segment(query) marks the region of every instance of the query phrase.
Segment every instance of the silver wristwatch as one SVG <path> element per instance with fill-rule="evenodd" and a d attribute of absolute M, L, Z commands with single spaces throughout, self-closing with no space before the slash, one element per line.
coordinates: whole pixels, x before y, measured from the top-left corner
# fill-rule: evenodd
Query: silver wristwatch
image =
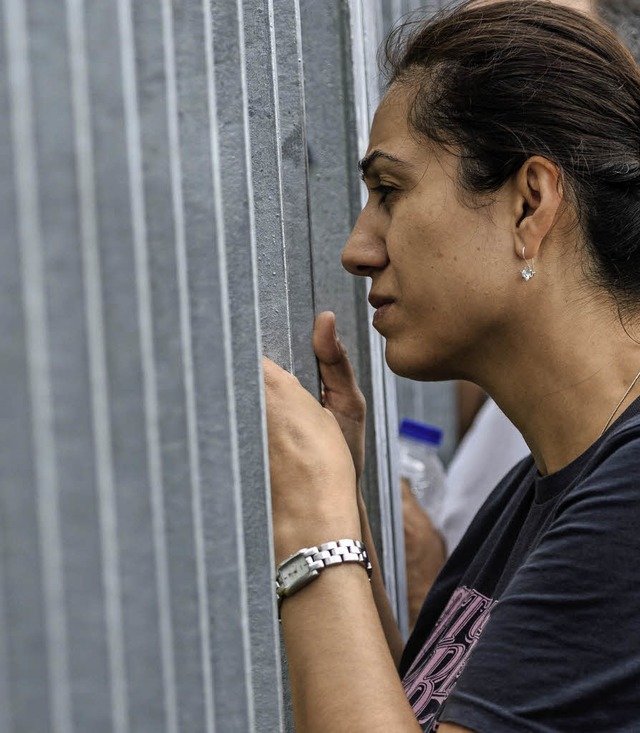
<path fill-rule="evenodd" d="M 364 545 L 360 540 L 344 539 L 308 548 L 303 548 L 286 559 L 278 566 L 276 574 L 276 592 L 279 608 L 284 598 L 289 597 L 317 578 L 322 570 L 333 565 L 348 563 L 358 563 L 364 567 L 371 579 L 372 567 Z"/>

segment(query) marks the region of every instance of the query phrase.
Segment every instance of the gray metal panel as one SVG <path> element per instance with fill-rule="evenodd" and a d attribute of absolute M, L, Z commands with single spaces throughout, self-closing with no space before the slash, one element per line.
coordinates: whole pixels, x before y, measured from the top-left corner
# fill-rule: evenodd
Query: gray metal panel
<path fill-rule="evenodd" d="M 112 546 L 104 533 L 105 512 L 113 516 L 113 484 L 108 475 L 102 483 L 98 477 L 102 467 L 106 426 L 98 413 L 102 389 L 102 345 L 87 337 L 87 312 L 99 317 L 98 306 L 91 301 L 94 283 L 82 279 L 89 266 L 89 237 L 83 242 L 89 210 L 79 211 L 78 192 L 84 182 L 76 180 L 76 151 L 86 130 L 81 130 L 78 67 L 84 52 L 79 8 L 70 5 L 67 19 L 63 13 L 52 14 L 47 3 L 31 3 L 34 22 L 31 32 L 34 88 L 34 96 L 40 109 L 35 116 L 47 289 L 47 315 L 50 332 L 49 357 L 60 503 L 70 670 L 74 729 L 107 730 L 112 711 L 122 713 L 123 703 L 119 688 L 111 684 L 113 672 L 120 673 L 122 647 L 117 618 L 119 611 L 117 593 L 109 596 L 114 617 L 109 618 L 105 601 L 114 572 Z M 85 701 L 92 697 L 96 704 L 88 709 Z"/>
<path fill-rule="evenodd" d="M 84 0 L 2 0 L 0 90 L 0 162 L 10 175 L 0 183 L 4 252 L 0 312 L 6 338 L 2 345 L 0 444 L 2 531 L 0 535 L 0 730 L 33 732 L 280 731 L 285 729 L 277 621 L 273 593 L 273 556 L 260 354 L 263 347 L 314 392 L 319 384 L 310 340 L 316 296 L 322 306 L 339 304 L 341 335 L 350 347 L 373 408 L 368 492 L 393 514 L 386 449 L 392 391 L 367 322 L 365 286 L 339 270 L 339 254 L 358 207 L 360 192 L 355 172 L 357 127 L 354 94 L 367 105 L 376 83 L 351 51 L 376 46 L 380 17 L 354 25 L 346 2 L 306 8 L 306 43 L 297 0 L 226 0 L 89 3 Z M 373 513 L 392 590 L 397 592 L 395 530 L 377 507 Z M 308 180 L 303 61 L 309 54 L 312 164 L 321 177 Z M 327 36 L 312 40 L 310 23 L 323 27 Z M 314 222 L 313 264 L 309 220 Z"/>
<path fill-rule="evenodd" d="M 381 4 L 383 27 L 383 31 L 386 33 L 393 28 L 397 21 L 406 14 L 410 10 L 408 0 L 384 0 Z"/>
<path fill-rule="evenodd" d="M 346 3 L 335 1 L 321 4 L 310 0 L 301 0 L 301 14 L 305 85 L 305 98 L 309 160 L 309 199 L 315 299 L 318 311 L 332 309 L 336 313 L 338 330 L 359 375 L 361 356 L 357 348 L 359 324 L 356 303 L 359 296 L 354 278 L 341 267 L 340 254 L 359 210 L 359 182 L 356 169 L 358 155 L 353 105 L 353 83 L 349 49 L 349 17 Z"/>
<path fill-rule="evenodd" d="M 306 149 L 297 0 L 282 0 L 278 3 L 262 0 L 245 0 L 243 5 L 246 57 L 252 187 L 258 268 L 259 308 L 264 352 L 299 378 L 303 385 L 317 393 L 318 376 L 311 346 L 313 319 L 313 289 L 309 240 L 306 182 Z M 287 730 L 293 730 L 289 693 L 284 697 Z M 273 603 L 272 596 L 262 596 L 262 606 Z M 257 535 L 264 534 L 264 524 Z"/>
<path fill-rule="evenodd" d="M 210 728 L 213 722 L 213 701 L 211 697 L 211 679 L 208 599 L 206 594 L 202 528 L 202 504 L 194 365 L 192 346 L 192 298 L 195 308 L 207 308 L 207 284 L 214 279 L 217 269 L 212 261 L 208 269 L 202 264 L 201 251 L 209 247 L 215 235 L 208 123 L 207 80 L 202 8 L 194 4 L 176 5 L 166 0 L 162 3 L 170 166 L 174 225 L 174 246 L 167 250 L 154 269 L 153 254 L 150 259 L 152 299 L 156 316 L 156 358 L 164 369 L 158 373 L 159 421 L 163 459 L 167 535 L 178 540 L 169 544 L 168 555 L 173 617 L 178 715 L 178 729 Z"/>
<path fill-rule="evenodd" d="M 277 70 L 274 65 L 271 21 L 272 5 L 268 0 L 244 0 L 243 4 L 248 102 L 249 106 L 249 127 L 255 227 L 260 238 L 257 244 L 261 326 L 265 353 L 286 368 L 292 369 L 294 361 L 290 331 L 291 320 L 287 305 L 287 279 L 283 228 L 282 175 L 280 160 L 281 133 L 277 103 Z"/>
<path fill-rule="evenodd" d="M 433 14 L 439 10 L 447 7 L 451 4 L 451 0 L 428 0 L 426 2 L 423 0 L 408 0 L 409 11 L 417 10 L 424 11 L 425 15 Z M 454 2 L 459 2 L 462 0 L 452 0 Z"/>
<path fill-rule="evenodd" d="M 27 614 L 40 614 L 41 608 L 39 568 L 26 557 L 36 551 L 31 440 L 28 417 L 29 395 L 21 286 L 19 278 L 20 258 L 13 179 L 15 170 L 12 146 L 12 118 L 10 100 L 7 33 L 9 16 L 3 6 L 0 10 L 0 56 L 4 63 L 0 64 L 0 171 L 6 171 L 7 180 L 0 186 L 0 219 L 2 223 L 2 254 L 4 265 L 0 273 L 0 329 L 12 337 L 0 339 L 0 361 L 3 377 L 0 381 L 0 398 L 5 413 L 11 416 L 11 420 L 0 420 L 0 486 L 4 487 L 0 519 L 0 730 L 10 730 L 16 707 L 16 716 L 22 715 L 26 701 L 20 682 L 25 673 L 23 661 L 27 661 L 21 647 L 24 640 L 16 623 L 17 611 L 28 609 Z M 46 695 L 46 679 L 43 672 L 34 682 L 33 698 L 41 702 Z M 30 582 L 14 589 L 16 577 L 23 572 L 22 563 L 29 571 L 36 567 Z M 41 653 L 44 641 L 41 635 L 30 634 L 33 645 Z M 14 86 L 18 72 L 15 48 L 11 65 Z M 13 548 L 17 549 L 22 538 L 22 548 L 16 554 L 24 559 L 12 563 Z M 20 521 L 7 522 L 8 516 Z"/>
<path fill-rule="evenodd" d="M 148 319 L 149 301 L 141 281 L 147 277 L 140 260 L 144 234 L 140 226 L 140 194 L 135 179 L 135 160 L 131 160 L 133 117 L 137 114 L 130 89 L 122 90 L 122 81 L 130 72 L 122 53 L 120 33 L 126 29 L 123 5 L 117 12 L 97 4 L 75 5 L 73 11 L 78 17 L 75 79 L 78 174 L 87 299 L 87 328 L 89 336 L 96 450 L 100 457 L 96 479 L 101 508 L 105 554 L 101 570 L 105 577 L 111 660 L 114 730 L 127 731 L 132 723 L 163 725 L 162 702 L 149 707 L 149 721 L 144 720 L 145 704 L 153 693 L 161 695 L 171 721 L 173 689 L 162 684 L 173 669 L 170 645 L 166 637 L 169 613 L 165 543 L 163 533 L 162 478 L 157 469 L 160 462 L 155 374 Z M 140 658 L 153 664 L 146 680 L 139 669 Z M 148 613 L 148 626 L 142 627 L 141 614 Z"/>
<path fill-rule="evenodd" d="M 118 485 L 130 485 L 127 500 L 129 511 L 121 514 L 120 527 L 122 555 L 132 560 L 126 564 L 122 582 L 125 602 L 123 619 L 127 633 L 127 675 L 129 687 L 129 716 L 131 729 L 151 730 L 155 724 L 160 730 L 175 731 L 177 727 L 177 707 L 167 545 L 166 541 L 165 484 L 161 453 L 158 359 L 154 334 L 154 310 L 162 306 L 153 302 L 153 269 L 163 252 L 169 258 L 173 247 L 174 229 L 170 168 L 167 152 L 169 143 L 164 52 L 162 42 L 162 19 L 160 3 L 136 4 L 135 13 L 131 3 L 125 1 L 118 4 L 121 51 L 122 98 L 130 205 L 129 265 L 132 279 L 128 284 L 128 305 L 131 309 L 130 346 L 131 363 L 119 365 L 117 374 L 129 393 L 129 399 L 123 398 L 115 415 L 117 435 L 126 435 L 130 424 L 138 436 L 129 435 L 135 450 L 116 464 Z M 150 625 L 145 628 L 143 619 L 148 616 Z"/>
<path fill-rule="evenodd" d="M 258 264 L 261 256 L 257 244 L 270 236 L 280 237 L 279 211 L 269 220 L 267 229 L 257 217 L 253 183 L 254 175 L 260 177 L 263 191 L 279 209 L 278 177 L 273 175 L 273 162 L 262 165 L 264 150 L 254 148 L 260 144 L 261 125 L 255 111 L 260 109 L 259 94 L 267 95 L 267 110 L 271 110 L 271 122 L 263 123 L 271 140 L 270 161 L 277 156 L 273 126 L 274 106 L 271 78 L 264 78 L 264 57 L 269 55 L 268 15 L 264 5 L 256 8 L 239 0 L 235 4 L 220 0 L 212 4 L 213 52 L 217 106 L 219 153 L 220 204 L 223 209 L 226 274 L 231 332 L 227 369 L 233 391 L 243 517 L 245 574 L 251 669 L 246 671 L 250 696 L 250 721 L 257 731 L 283 730 L 282 687 L 279 654 L 278 625 L 273 593 L 273 550 L 270 529 L 270 508 L 263 395 L 259 362 L 261 351 L 261 333 L 258 306 Z M 235 694 L 224 676 L 224 662 L 238 652 L 231 637 L 225 641 L 221 636 L 215 648 L 220 660 L 216 668 L 221 687 L 229 695 Z M 226 725 L 222 707 L 216 703 L 217 721 L 222 731 L 237 729 Z M 257 10 L 262 12 L 258 28 L 246 25 L 247 15 L 254 24 Z M 218 596 L 218 606 L 229 601 Z M 290 350 L 285 346 L 282 351 L 288 356 Z M 275 276 L 267 269 L 272 283 Z M 259 89 L 261 79 L 265 88 Z"/>
<path fill-rule="evenodd" d="M 279 134 L 279 163 L 281 172 L 282 188 L 283 240 L 286 273 L 286 301 L 288 305 L 290 337 L 294 373 L 305 387 L 318 395 L 318 373 L 311 343 L 314 313 L 314 286 L 312 275 L 307 177 L 307 148 L 304 102 L 302 42 L 298 0 L 284 0 L 273 5 L 274 51 L 274 62 L 277 72 L 277 130 Z"/>
<path fill-rule="evenodd" d="M 266 50 L 245 27 L 246 12 L 253 15 L 253 8 L 246 9 L 243 3 L 236 4 L 220 2 L 212 6 L 214 35 L 213 41 L 218 105 L 219 165 L 225 228 L 224 232 L 232 338 L 228 355 L 235 367 L 228 363 L 229 375 L 234 390 L 237 443 L 242 498 L 246 569 L 245 580 L 248 606 L 251 670 L 246 672 L 249 681 L 251 730 L 282 730 L 283 724 L 279 651 L 272 579 L 273 555 L 270 532 L 270 501 L 268 491 L 262 388 L 259 368 L 260 346 L 260 328 L 257 305 L 257 263 L 256 240 L 263 230 L 257 229 L 254 209 L 253 166 L 250 107 L 250 92 L 256 93 L 248 80 L 259 72 Z M 223 677 L 225 660 L 235 653 L 232 642 L 221 639 L 216 649 L 220 652 L 219 672 L 226 695 L 233 695 L 233 687 Z M 277 191 L 277 179 L 259 167 L 257 173 L 265 173 L 263 186 L 268 181 L 272 191 Z M 221 730 L 243 730 L 229 726 L 221 711 L 217 718 Z M 268 24 L 268 16 L 262 14 L 262 22 Z"/>
<path fill-rule="evenodd" d="M 207 156 L 210 72 L 204 43 L 211 26 L 202 9 L 172 21 L 169 4 L 138 6 L 134 31 L 129 5 L 120 2 L 117 12 L 70 2 L 67 10 L 44 2 L 31 4 L 28 64 L 27 19 L 22 3 L 5 2 L 12 107 L 14 156 L 2 136 L 2 158 L 16 173 L 16 203 L 8 180 L 1 190 L 9 276 L 3 291 L 5 326 L 16 338 L 2 345 L 10 420 L 2 423 L 4 457 L 2 557 L 3 643 L 3 679 L 11 685 L 11 704 L 2 704 L 2 730 L 9 730 L 11 714 L 16 730 L 214 730 L 208 625 L 227 621 L 218 634 L 229 642 L 232 627 L 240 643 L 246 636 L 246 618 L 225 600 L 247 594 L 242 575 L 242 522 L 236 460 L 229 446 L 236 440 L 229 402 L 229 354 L 218 349 L 229 304 L 220 302 L 218 259 L 210 256 L 214 238 L 212 155 Z M 234 691 L 218 711 L 228 730 L 249 730 L 250 705 L 240 692 L 250 680 L 247 653 L 238 655 L 238 644 L 223 662 L 225 676 L 236 666 L 241 671 L 228 680 Z M 209 579 L 205 574 L 198 418 L 204 459 L 212 434 L 225 439 L 208 448 L 208 511 L 219 519 L 208 524 Z M 196 391 L 208 390 L 208 423 L 195 410 Z M 220 511 L 214 500 L 221 480 L 234 500 Z M 219 599 L 215 620 L 206 609 L 205 580 Z M 192 124 L 179 140 L 178 112 Z M 21 233 L 21 262 L 13 211 L 16 205 Z M 229 506 L 236 511 L 236 535 L 229 531 Z M 33 430 L 37 461 L 32 472 L 30 426 Z M 23 268 L 24 310 L 20 307 L 19 270 Z M 134 36 L 141 49 L 139 70 L 135 68 Z M 174 221 L 187 222 L 181 237 Z M 182 56 L 174 57 L 173 33 Z M 182 189 L 182 169 L 190 182 Z"/>
<path fill-rule="evenodd" d="M 611 26 L 627 46 L 639 63 L 640 61 L 640 7 L 635 0 L 601 0 L 598 4 L 598 10 L 602 16 Z"/>
<path fill-rule="evenodd" d="M 38 340 L 30 321 L 42 320 L 41 233 L 34 140 L 31 78 L 28 49 L 26 10 L 23 3 L 5 0 L 2 15 L 2 56 L 4 63 L 0 65 L 0 155 L 3 177 L 0 205 L 3 259 L 0 315 L 4 333 L 12 337 L 2 339 L 1 352 L 3 375 L 0 385 L 3 406 L 0 437 L 0 467 L 2 483 L 1 544 L 3 620 L 3 678 L 8 681 L 2 687 L 5 729 L 18 722 L 36 733 L 47 730 L 50 718 L 50 705 L 47 661 L 49 640 L 44 618 L 48 610 L 43 583 L 38 531 L 38 483 L 45 455 L 36 456 L 43 430 L 45 440 L 50 441 L 50 425 L 44 424 L 37 435 L 34 421 L 40 419 L 44 405 L 34 405 L 38 368 L 29 357 L 29 348 Z M 22 272 L 39 276 L 27 298 L 22 281 Z M 35 262 L 21 249 L 30 242 L 36 247 Z M 68 711 L 68 694 L 65 690 L 63 707 Z"/>
<path fill-rule="evenodd" d="M 382 0 L 382 18 L 384 35 L 399 23 L 410 20 L 414 17 L 419 18 L 425 16 L 427 17 L 434 14 L 441 9 L 446 7 L 450 4 L 449 0 Z"/>

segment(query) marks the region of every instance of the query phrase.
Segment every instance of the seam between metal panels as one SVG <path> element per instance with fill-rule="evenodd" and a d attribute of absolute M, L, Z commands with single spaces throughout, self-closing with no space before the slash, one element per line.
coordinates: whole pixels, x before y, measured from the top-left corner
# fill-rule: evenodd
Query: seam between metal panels
<path fill-rule="evenodd" d="M 245 146 L 245 150 L 248 209 L 251 231 L 251 261 L 252 283 L 254 298 L 254 312 L 256 327 L 256 340 L 260 350 L 262 343 L 258 292 L 259 292 L 257 251 L 257 239 L 255 213 L 255 200 L 253 192 L 253 179 L 251 165 L 252 155 L 249 116 L 246 48 L 244 41 L 244 17 L 242 4 L 244 0 L 236 0 L 236 5 L 238 12 L 238 31 L 241 74 L 241 82 L 243 102 L 243 126 Z M 259 413 L 262 417 L 263 454 L 268 455 L 268 447 L 266 437 L 266 402 L 262 383 L 260 383 L 259 396 Z M 267 508 L 270 512 L 270 496 L 268 478 L 267 474 L 267 491 L 266 496 Z M 259 363 L 260 378 L 262 378 L 261 364 Z M 277 630 L 277 624 L 273 628 Z"/>
<path fill-rule="evenodd" d="M 356 66 L 364 66 L 366 56 L 364 46 L 363 30 L 361 13 L 362 9 L 359 0 L 350 0 L 348 4 L 349 12 L 349 31 L 351 42 L 351 50 L 350 59 L 352 65 L 350 71 L 354 78 L 353 91 L 354 114 L 358 149 L 363 151 L 367 149 L 368 137 L 368 124 L 369 116 L 367 90 L 366 84 L 355 84 Z M 365 192 L 363 186 L 359 186 L 361 206 L 365 205 Z"/>
<path fill-rule="evenodd" d="M 309 250 L 309 272 L 311 288 L 311 306 L 315 325 L 316 302 L 316 287 L 314 275 L 314 263 L 311 224 L 311 202 L 310 185 L 309 150 L 307 132 L 306 100 L 305 91 L 304 61 L 302 39 L 302 26 L 300 6 L 300 0 L 294 0 L 294 18 L 298 67 L 298 75 L 300 86 L 300 113 L 303 144 L 305 153 L 304 158 L 306 217 L 307 226 L 306 231 Z M 321 393 L 322 386 L 319 368 L 316 367 L 316 373 L 315 386 L 316 392 L 314 396 L 318 399 Z"/>
<path fill-rule="evenodd" d="M 122 626 L 121 592 L 119 574 L 114 480 L 112 466 L 109 402 L 107 380 L 99 247 L 97 225 L 90 102 L 89 97 L 83 0 L 66 0 L 72 101 L 74 119 L 76 168 L 81 234 L 89 365 L 91 389 L 91 408 L 96 458 L 96 482 L 99 506 L 99 520 L 102 557 L 102 574 L 107 632 L 111 695 L 114 729 L 119 733 L 128 733 L 126 675 Z"/>
<path fill-rule="evenodd" d="M 13 711 L 11 703 L 11 676 L 9 666 L 9 655 L 7 647 L 7 643 L 9 636 L 9 628 L 7 623 L 5 603 L 6 593 L 5 579 L 2 558 L 0 558 L 0 668 L 0 698 L 4 703 L 0 711 L 0 730 L 14 731 L 13 718 Z M 4 11 L 2 11 L 3 15 L 3 28 L 7 25 L 4 18 Z M 3 60 L 8 67 L 9 61 L 7 56 Z"/>
<path fill-rule="evenodd" d="M 212 676 L 208 619 L 209 615 L 203 531 L 202 504 L 194 372 L 190 315 L 187 249 L 185 231 L 184 202 L 182 192 L 182 173 L 180 153 L 177 89 L 172 11 L 163 1 L 163 22 L 167 87 L 168 126 L 170 141 L 169 150 L 175 222 L 175 251 L 178 285 L 180 330 L 190 474 L 191 506 L 194 525 L 194 549 L 196 568 L 198 607 L 206 727 L 213 731 L 214 719 L 212 692 Z"/>
<path fill-rule="evenodd" d="M 70 687 L 62 552 L 60 531 L 58 486 L 53 423 L 53 410 L 49 368 L 49 341 L 47 327 L 45 284 L 42 256 L 43 241 L 39 213 L 39 196 L 31 95 L 31 74 L 28 50 L 28 36 L 25 0 L 4 0 L 12 136 L 15 151 L 14 172 L 18 213 L 18 224 L 21 243 L 21 267 L 32 429 L 37 484 L 39 536 L 44 603 L 44 619 L 47 642 L 47 663 L 49 676 L 52 732 L 57 733 L 73 733 Z"/>
<path fill-rule="evenodd" d="M 408 637 L 409 630 L 408 623 L 406 573 L 402 572 L 406 566 L 404 539 L 404 531 L 402 513 L 402 497 L 399 479 L 400 475 L 397 452 L 392 451 L 391 437 L 397 429 L 397 418 L 398 414 L 395 376 L 386 368 L 383 353 L 381 353 L 386 412 L 387 446 L 387 459 L 390 504 L 389 509 L 389 516 L 390 530 L 392 535 L 395 569 L 395 583 L 397 603 L 397 619 L 399 628 L 404 639 Z"/>
<path fill-rule="evenodd" d="M 241 80 L 241 88 L 243 103 L 243 127 L 245 147 L 245 159 L 247 163 L 245 172 L 247 183 L 248 213 L 250 222 L 251 240 L 253 287 L 254 293 L 258 294 L 258 286 L 256 248 L 255 203 L 253 192 L 253 177 L 250 163 L 251 159 L 251 149 L 248 98 L 248 85 L 246 71 L 246 50 L 244 42 L 244 17 L 242 4 L 243 0 L 236 0 Z M 259 311 L 257 306 L 255 310 L 256 319 L 259 329 Z"/>
<path fill-rule="evenodd" d="M 366 13 L 367 4 L 363 3 L 361 16 L 362 20 L 362 31 L 364 43 L 364 75 L 366 83 L 368 107 L 368 117 L 367 134 L 372 119 L 380 100 L 380 75 L 377 62 L 377 52 L 382 39 L 382 10 L 380 5 L 375 5 Z"/>
<path fill-rule="evenodd" d="M 119 25 L 121 37 L 123 95 L 126 129 L 126 139 L 132 209 L 132 221 L 136 287 L 138 302 L 138 321 L 144 401 L 147 455 L 153 528 L 154 555 L 156 570 L 156 591 L 158 595 L 160 646 L 164 695 L 163 705 L 167 719 L 167 729 L 172 733 L 178 732 L 173 651 L 173 641 L 164 510 L 163 474 L 159 447 L 157 386 L 155 363 L 151 297 L 148 279 L 148 247 L 142 166 L 140 151 L 141 136 L 137 94 L 131 0 L 118 0 Z"/>
<path fill-rule="evenodd" d="M 255 204 L 253 192 L 253 178 L 251 168 L 251 146 L 249 116 L 246 49 L 244 39 L 244 18 L 242 0 L 235 0 L 238 13 L 238 31 L 243 107 L 243 123 L 245 147 L 247 190 L 251 231 L 251 262 L 252 284 L 254 296 L 254 312 L 256 328 L 256 338 L 259 349 L 262 343 L 258 293 L 259 291 L 257 253 L 257 245 L 255 221 Z M 266 413 L 266 401 L 262 379 L 263 374 L 260 360 L 257 365 L 260 379 L 258 396 L 259 400 L 258 406 L 261 424 L 262 447 L 263 455 L 268 456 Z M 280 721 L 284 721 L 283 691 L 282 674 L 277 674 L 275 683 L 279 709 Z M 265 469 L 265 505 L 268 517 L 271 509 L 270 481 L 267 458 Z M 273 568 L 275 564 L 275 559 L 271 527 L 269 527 L 269 567 Z M 277 641 L 280 635 L 278 619 L 274 613 L 273 618 L 273 638 Z"/>
<path fill-rule="evenodd" d="M 203 14 L 205 26 L 205 42 L 211 154 L 211 165 L 216 234 L 219 268 L 219 280 L 223 336 L 223 350 L 225 362 L 225 376 L 228 407 L 229 432 L 231 447 L 231 464 L 237 505 L 234 519 L 238 560 L 238 570 L 243 591 L 247 590 L 246 563 L 242 515 L 242 502 L 239 493 L 241 486 L 235 394 L 234 371 L 226 256 L 226 242 L 224 218 L 223 193 L 220 171 L 220 149 L 217 124 L 217 104 L 213 44 L 213 21 L 211 11 L 210 0 L 203 0 Z M 250 652 L 250 641 L 248 637 L 249 619 L 248 601 L 246 592 L 241 592 L 238 600 L 242 622 L 243 641 L 242 648 L 247 695 L 246 705 L 249 728 L 248 733 L 255 731 L 255 711 L 252 703 L 253 697 L 253 679 Z M 213 705 L 213 680 L 211 680 Z"/>
<path fill-rule="evenodd" d="M 378 461 L 377 471 L 378 481 L 378 497 L 381 515 L 387 518 L 381 525 L 385 586 L 395 612 L 398 613 L 398 605 L 397 590 L 395 580 L 395 556 L 393 538 L 393 531 L 391 526 L 390 477 L 388 464 L 385 459 L 388 449 L 387 419 L 384 400 L 384 359 L 378 335 L 370 327 L 369 334 L 372 382 L 378 386 L 381 393 L 378 400 L 373 400 L 373 409 L 376 433 L 375 438 L 377 454 L 383 459 Z"/>
<path fill-rule="evenodd" d="M 296 45 L 298 56 L 300 87 L 300 99 L 303 141 L 305 152 L 305 180 L 307 211 L 307 231 L 310 254 L 309 259 L 309 267 L 311 283 L 311 293 L 312 307 L 315 315 L 316 302 L 315 293 L 314 262 L 311 225 L 310 187 L 309 150 L 307 132 L 307 122 L 304 65 L 304 59 L 302 37 L 302 24 L 300 6 L 300 0 L 295 0 L 294 7 L 296 38 Z M 318 368 L 317 373 L 317 397 L 321 391 L 321 382 Z"/>
<path fill-rule="evenodd" d="M 277 64 L 277 49 L 275 33 L 275 20 L 273 0 L 267 0 L 271 74 L 273 89 L 274 113 L 274 125 L 276 137 L 276 144 L 275 148 L 278 180 L 278 201 L 279 219 L 283 256 L 284 283 L 287 288 L 287 296 L 285 300 L 287 319 L 287 341 L 289 352 L 289 369 L 293 374 L 295 366 L 293 350 L 290 306 L 289 301 L 288 280 L 287 242 L 285 234 L 284 218 L 285 214 L 283 201 L 284 191 L 282 155 L 282 135 L 279 106 L 279 88 Z"/>
<path fill-rule="evenodd" d="M 0 730 L 8 732 L 15 729 L 13 723 L 13 712 L 11 704 L 11 682 L 8 667 L 8 655 L 6 641 L 8 638 L 8 628 L 6 623 L 5 606 L 5 580 L 3 570 L 2 562 L 0 562 L 0 661 L 0 698 L 4 702 L 0 709 Z"/>
<path fill-rule="evenodd" d="M 354 80 L 354 51 L 351 36 L 352 15 L 348 0 L 344 0 L 340 6 L 341 45 L 344 57 L 343 62 L 345 67 L 348 71 L 343 76 L 342 85 L 345 103 L 343 111 L 346 134 L 346 145 L 349 166 L 347 171 L 349 190 L 349 207 L 351 221 L 355 222 L 360 213 L 363 204 L 364 184 L 356 173 L 358 158 L 366 151 L 359 149 L 360 141 L 358 129 L 358 121 L 356 105 L 356 92 Z"/>

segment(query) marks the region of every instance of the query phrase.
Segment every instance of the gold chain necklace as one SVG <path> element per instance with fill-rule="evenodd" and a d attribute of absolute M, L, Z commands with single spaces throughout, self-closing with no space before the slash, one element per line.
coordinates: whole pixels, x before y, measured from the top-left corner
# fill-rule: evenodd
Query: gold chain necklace
<path fill-rule="evenodd" d="M 599 437 L 601 437 L 605 432 L 610 425 L 613 419 L 626 398 L 640 378 L 640 370 L 635 376 L 627 389 L 608 419 L 604 427 L 601 432 Z"/>

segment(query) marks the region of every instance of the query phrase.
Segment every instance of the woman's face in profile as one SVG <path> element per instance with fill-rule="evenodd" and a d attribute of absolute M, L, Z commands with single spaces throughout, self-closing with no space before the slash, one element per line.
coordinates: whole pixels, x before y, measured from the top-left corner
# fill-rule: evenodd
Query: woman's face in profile
<path fill-rule="evenodd" d="M 512 324 L 511 304 L 524 284 L 519 275 L 522 260 L 518 259 L 515 239 L 516 197 L 508 184 L 489 201 L 474 201 L 461 193 L 456 181 L 458 162 L 456 155 L 421 139 L 409 129 L 407 121 L 409 102 L 408 87 L 392 87 L 378 108 L 372 125 L 369 146 L 360 166 L 370 195 L 343 251 L 343 265 L 353 274 L 371 276 L 370 302 L 377 309 L 372 323 L 386 339 L 386 359 L 393 372 L 414 378 L 432 379 L 465 376 L 477 358 L 485 358 L 503 329 Z"/>

